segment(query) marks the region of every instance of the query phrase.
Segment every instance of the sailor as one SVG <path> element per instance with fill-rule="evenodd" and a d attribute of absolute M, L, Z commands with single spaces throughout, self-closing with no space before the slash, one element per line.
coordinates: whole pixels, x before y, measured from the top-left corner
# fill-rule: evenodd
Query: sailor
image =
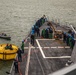
<path fill-rule="evenodd" d="M 17 53 L 18 55 L 18 61 L 21 62 L 22 60 L 22 54 L 21 56 L 22 52 L 19 47 Z"/>
<path fill-rule="evenodd" d="M 5 49 L 9 49 L 9 47 L 8 42 L 5 48 Z"/>
<path fill-rule="evenodd" d="M 2 35 L 7 36 L 5 33 L 2 33 Z"/>
<path fill-rule="evenodd" d="M 40 30 L 38 26 L 37 31 L 37 36 L 41 37 L 40 36 Z"/>
<path fill-rule="evenodd" d="M 69 30 L 68 33 L 71 34 L 72 32 L 73 31 Z"/>
<path fill-rule="evenodd" d="M 11 50 L 13 50 L 12 45 L 11 43 L 9 46 L 10 51 Z"/>
<path fill-rule="evenodd" d="M 75 41 L 73 37 L 71 40 L 71 48 L 72 50 L 75 44 Z"/>
<path fill-rule="evenodd" d="M 46 28 L 48 29 L 49 37 L 49 39 L 52 39 L 52 35 L 53 31 L 51 27 Z"/>
<path fill-rule="evenodd" d="M 35 33 L 38 26 L 35 24 L 34 27 Z"/>
<path fill-rule="evenodd" d="M 37 33 L 37 29 L 38 27 L 39 26 L 35 25 L 34 26 L 35 33 Z"/>
<path fill-rule="evenodd" d="M 34 45 L 35 36 L 32 34 L 31 35 L 31 44 Z"/>
<path fill-rule="evenodd" d="M 15 73 L 16 73 L 20 72 L 18 70 L 18 61 L 15 59 L 14 61 Z"/>
<path fill-rule="evenodd" d="M 46 16 L 44 14 L 36 23 L 37 26 L 39 27 L 45 22 L 46 18 Z"/>
<path fill-rule="evenodd" d="M 31 40 L 31 44 L 34 45 L 35 35 L 35 33 L 32 29 L 30 38 Z"/>
<path fill-rule="evenodd" d="M 63 42 L 66 42 L 66 32 L 63 32 Z"/>
<path fill-rule="evenodd" d="M 41 33 L 41 35 L 44 39 L 45 37 L 45 29 L 43 29 Z"/>
<path fill-rule="evenodd" d="M 72 64 L 73 64 L 73 61 L 69 60 L 68 60 L 66 64 L 65 63 L 66 67 L 67 67 Z"/>
<path fill-rule="evenodd" d="M 24 43 L 25 39 L 24 41 L 23 39 L 21 47 L 22 53 L 24 53 Z"/>
<path fill-rule="evenodd" d="M 66 34 L 66 43 L 68 47 L 69 45 L 69 34 Z"/>
<path fill-rule="evenodd" d="M 45 38 L 48 38 L 49 36 L 48 29 L 46 29 L 45 32 Z"/>
<path fill-rule="evenodd" d="M 75 32 L 74 34 L 74 31 L 72 31 L 71 35 L 74 39 Z"/>
<path fill-rule="evenodd" d="M 43 25 L 44 21 L 45 23 L 46 16 L 44 14 L 40 19 L 40 26 Z"/>
<path fill-rule="evenodd" d="M 40 19 L 38 20 L 37 21 L 35 25 L 39 27 L 41 26 L 41 24 Z"/>

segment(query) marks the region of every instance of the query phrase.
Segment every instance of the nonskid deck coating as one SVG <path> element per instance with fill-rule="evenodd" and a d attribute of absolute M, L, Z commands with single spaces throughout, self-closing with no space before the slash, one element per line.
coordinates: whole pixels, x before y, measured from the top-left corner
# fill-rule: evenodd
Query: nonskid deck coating
<path fill-rule="evenodd" d="M 65 46 L 65 44 L 62 44 L 64 43 L 60 40 L 61 41 L 57 40 L 56 41 L 54 40 L 49 40 L 51 39 L 47 40 L 48 39 L 44 40 L 38 40 L 40 39 L 36 40 L 38 39 L 35 40 L 39 43 L 42 50 L 42 51 L 46 57 L 55 57 L 68 56 L 66 57 L 71 56 L 71 53 L 72 51 L 69 46 Z M 44 44 L 43 45 L 43 43 L 44 43 Z M 64 53 L 64 54 L 63 55 L 63 53 Z M 47 56 L 47 54 L 48 54 L 48 55 Z"/>
<path fill-rule="evenodd" d="M 35 41 L 35 45 L 31 47 L 31 52 L 29 66 L 28 71 L 28 75 L 47 75 L 51 73 L 61 69 L 67 66 L 65 66 L 65 65 L 68 60 L 70 59 L 72 51 L 68 46 L 66 46 L 65 42 L 64 44 L 62 40 L 55 40 L 47 39 L 47 40 L 43 38 L 42 40 L 40 37 L 36 37 L 36 39 L 37 41 Z M 28 53 L 28 51 L 30 39 L 28 40 L 27 41 L 25 45 L 25 51 L 23 55 L 22 56 L 24 57 L 22 62 L 20 64 L 20 73 L 23 75 L 25 75 L 26 67 L 27 60 L 27 56 L 26 56 Z M 40 27 L 40 31 L 41 30 L 44 28 L 48 27 L 46 22 L 44 25 Z M 42 49 L 44 55 L 43 57 L 41 50 L 40 52 L 40 48 Z M 16 73 L 10 75 L 19 75 L 19 73 L 16 74 Z M 37 40 L 39 42 L 39 45 L 38 45 Z M 61 27 L 64 31 L 65 29 Z M 27 36 L 30 37 L 30 36 L 31 35 Z M 60 30 L 60 25 L 59 28 Z M 66 31 L 68 31 L 67 29 Z M 58 27 L 57 28 L 58 30 Z M 55 57 L 57 58 L 54 58 Z M 40 47 L 39 46 L 40 45 Z"/>
<path fill-rule="evenodd" d="M 64 67 L 65 67 L 65 65 L 68 59 L 69 61 L 69 58 L 64 59 L 66 58 L 60 59 L 47 59 L 43 58 L 41 52 L 40 53 L 39 49 L 32 49 L 32 52 L 30 62 L 29 71 L 29 75 L 47 75 L 50 73 L 54 72 Z M 37 54 L 40 61 L 41 65 L 40 65 L 37 59 L 36 55 Z M 35 54 L 34 50 L 37 50 L 36 54 Z M 43 70 L 42 72 L 41 66 L 42 66 Z M 44 73 L 45 74 L 43 74 L 43 73 Z"/>

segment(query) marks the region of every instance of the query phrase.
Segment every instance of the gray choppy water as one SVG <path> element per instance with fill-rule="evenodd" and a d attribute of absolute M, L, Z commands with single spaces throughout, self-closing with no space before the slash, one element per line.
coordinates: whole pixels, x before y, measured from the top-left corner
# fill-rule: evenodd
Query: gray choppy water
<path fill-rule="evenodd" d="M 0 33 L 4 32 L 5 33 L 11 36 L 12 40 L 10 41 L 5 41 L 7 40 L 0 39 L 0 43 L 8 43 L 6 42 L 16 44 L 18 46 L 20 46 L 22 39 L 24 39 L 27 35 L 31 27 L 35 22 L 35 20 L 36 20 L 42 16 L 44 13 L 49 19 L 50 20 L 55 19 L 53 20 L 57 19 L 59 20 L 61 24 L 65 24 L 66 22 L 68 23 L 72 23 L 75 27 L 76 23 L 76 0 L 0 0 Z M 1 71 L 1 73 L 3 69 L 1 68 L 0 67 Z M 0 64 L 2 65 L 2 61 Z M 1 75 L 3 75 L 2 73 Z"/>
<path fill-rule="evenodd" d="M 2 32 L 6 33 L 12 37 L 12 41 L 11 39 L 10 43 L 13 43 L 19 46 L 21 41 L 22 41 L 23 38 L 25 38 L 32 25 L 35 23 L 35 19 L 36 20 L 44 14 L 48 16 L 49 16 L 50 21 L 52 19 L 59 19 L 61 23 L 63 23 L 64 25 L 65 22 L 72 23 L 75 25 L 76 23 L 75 18 L 76 20 L 76 1 L 74 0 L 44 0 L 46 1 L 42 0 L 0 0 L 0 33 Z M 0 38 L 0 43 L 5 43 L 8 41 L 2 40 Z"/>

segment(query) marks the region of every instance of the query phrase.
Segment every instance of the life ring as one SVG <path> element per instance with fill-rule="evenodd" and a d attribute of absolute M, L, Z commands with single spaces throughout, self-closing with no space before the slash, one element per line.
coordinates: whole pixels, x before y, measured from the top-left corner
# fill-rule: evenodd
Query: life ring
<path fill-rule="evenodd" d="M 5 48 L 7 44 L 0 44 L 0 59 L 4 60 L 8 60 L 15 59 L 17 51 L 18 51 L 18 47 L 16 45 L 12 44 L 12 51 L 11 49 L 7 49 Z"/>

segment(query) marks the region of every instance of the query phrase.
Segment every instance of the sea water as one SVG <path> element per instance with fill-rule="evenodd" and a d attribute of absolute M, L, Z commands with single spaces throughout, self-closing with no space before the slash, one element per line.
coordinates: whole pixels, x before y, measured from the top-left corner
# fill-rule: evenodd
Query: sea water
<path fill-rule="evenodd" d="M 76 28 L 76 0 L 0 0 L 0 33 L 6 33 L 6 34 L 11 36 L 11 41 L 3 40 L 5 39 L 0 39 L 0 44 L 5 43 L 11 43 L 17 45 L 19 48 L 21 44 L 22 39 L 23 40 L 27 36 L 29 31 L 30 31 L 30 29 L 35 23 L 38 19 L 44 15 L 47 15 L 45 16 L 49 19 L 47 20 L 53 20 L 60 23 L 62 25 L 68 24 L 69 25 L 71 24 L 75 26 Z M 11 60 L 8 64 L 8 61 L 4 62 L 6 61 L 0 61 L 0 74 L 3 75 L 7 75 L 6 72 L 7 71 L 9 71 L 11 66 Z"/>

